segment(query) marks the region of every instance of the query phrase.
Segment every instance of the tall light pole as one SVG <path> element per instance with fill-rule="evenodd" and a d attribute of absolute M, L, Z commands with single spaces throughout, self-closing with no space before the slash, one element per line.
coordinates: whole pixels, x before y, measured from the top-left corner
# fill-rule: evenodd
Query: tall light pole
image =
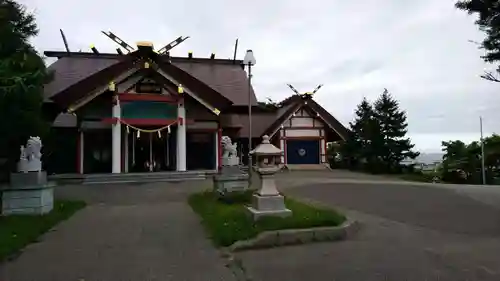
<path fill-rule="evenodd" d="M 481 150 L 481 163 L 482 177 L 482 181 L 483 185 L 486 185 L 486 180 L 485 161 L 484 143 L 483 134 L 483 127 L 482 116 L 479 117 L 480 121 L 480 132 Z"/>
<path fill-rule="evenodd" d="M 248 118 L 248 123 L 249 127 L 248 128 L 248 168 L 249 182 L 251 182 L 252 158 L 250 152 L 252 149 L 252 118 L 251 89 L 251 81 L 252 77 L 251 70 L 252 66 L 255 65 L 256 61 L 252 50 L 247 50 L 244 59 L 243 64 L 248 66 Z"/>

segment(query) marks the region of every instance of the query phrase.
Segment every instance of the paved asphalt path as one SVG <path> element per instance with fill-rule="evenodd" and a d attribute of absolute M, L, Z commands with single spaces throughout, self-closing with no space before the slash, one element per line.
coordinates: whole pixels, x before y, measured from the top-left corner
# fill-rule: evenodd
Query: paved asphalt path
<path fill-rule="evenodd" d="M 61 198 L 84 199 L 89 205 L 69 220 L 62 223 L 42 238 L 41 242 L 28 246 L 18 258 L 0 266 L 0 281 L 137 280 L 259 280 L 265 281 L 326 280 L 367 281 L 388 280 L 493 280 L 500 281 L 500 192 L 493 188 L 415 184 L 346 172 L 332 172 L 280 173 L 277 178 L 278 186 L 289 196 L 337 208 L 361 223 L 361 230 L 349 240 L 331 243 L 322 243 L 237 253 L 236 258 L 241 261 L 247 279 L 237 278 L 227 266 L 227 262 L 206 238 L 197 218 L 186 204 L 188 194 L 206 187 L 208 183 L 171 183 L 75 186 L 58 187 L 56 195 Z"/>
<path fill-rule="evenodd" d="M 500 207 L 500 192 L 493 188 L 461 187 L 434 185 L 416 185 L 399 181 L 390 182 L 386 179 L 365 178 L 357 183 L 349 172 L 343 179 L 338 173 L 334 179 L 329 175 L 323 175 L 307 173 L 296 173 L 288 175 L 280 175 L 279 187 L 288 195 L 324 205 L 335 207 L 361 222 L 361 231 L 350 240 L 333 243 L 323 243 L 238 253 L 238 257 L 242 261 L 251 280 L 345 280 L 350 281 L 371 280 L 448 280 L 452 281 L 469 280 L 500 280 L 500 208 L 494 208 L 497 202 Z"/>
<path fill-rule="evenodd" d="M 207 239 L 196 216 L 186 204 L 186 195 L 204 185 L 198 182 L 188 184 L 155 184 L 135 185 L 129 184 L 104 186 L 98 185 L 58 187 L 57 193 L 58 197 L 83 199 L 88 202 L 88 206 L 44 236 L 41 242 L 29 246 L 16 260 L 0 265 L 0 281 L 91 281 L 196 280 L 235 280 L 232 271 L 225 266 L 226 262 Z"/>

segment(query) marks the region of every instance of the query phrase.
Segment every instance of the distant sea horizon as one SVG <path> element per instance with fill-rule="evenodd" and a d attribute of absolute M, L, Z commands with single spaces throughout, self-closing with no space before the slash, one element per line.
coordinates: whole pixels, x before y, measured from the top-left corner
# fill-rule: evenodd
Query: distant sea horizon
<path fill-rule="evenodd" d="M 431 164 L 435 162 L 439 162 L 442 161 L 442 158 L 444 154 L 443 152 L 435 152 L 421 151 L 419 156 L 415 159 L 418 162 L 427 164 Z"/>

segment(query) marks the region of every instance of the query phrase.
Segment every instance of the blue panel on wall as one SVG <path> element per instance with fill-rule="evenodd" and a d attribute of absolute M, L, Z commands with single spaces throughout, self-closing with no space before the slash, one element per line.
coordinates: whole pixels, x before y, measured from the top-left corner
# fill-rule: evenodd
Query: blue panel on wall
<path fill-rule="evenodd" d="M 134 101 L 122 103 L 122 118 L 141 119 L 173 119 L 177 118 L 177 105 L 160 102 L 148 101 Z"/>
<path fill-rule="evenodd" d="M 320 140 L 286 140 L 287 164 L 320 164 Z"/>

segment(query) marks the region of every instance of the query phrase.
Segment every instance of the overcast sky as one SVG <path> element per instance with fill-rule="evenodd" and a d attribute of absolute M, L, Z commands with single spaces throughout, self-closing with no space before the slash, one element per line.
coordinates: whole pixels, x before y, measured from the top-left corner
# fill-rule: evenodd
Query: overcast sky
<path fill-rule="evenodd" d="M 99 32 L 110 30 L 134 46 L 136 41 L 152 41 L 158 49 L 180 35 L 192 37 L 170 52 L 176 56 L 186 56 L 188 51 L 194 51 L 194 56 L 207 57 L 214 51 L 217 57 L 232 58 L 235 39 L 239 38 L 238 58 L 242 59 L 246 49 L 253 49 L 257 62 L 254 71 L 254 86 L 259 99 L 271 98 L 280 101 L 293 93 L 284 85 L 289 82 L 302 92 L 311 90 L 321 82 L 325 86 L 313 97 L 345 125 L 353 118 L 353 110 L 363 97 L 373 100 L 386 88 L 398 99 L 408 115 L 409 133 L 418 149 L 425 151 L 440 151 L 440 140 L 459 139 L 469 141 L 479 138 L 479 115 L 484 116 L 484 133 L 500 132 L 500 84 L 486 81 L 478 77 L 485 69 L 492 69 L 479 58 L 482 53 L 472 41 L 482 41 L 483 35 L 473 23 L 474 17 L 454 8 L 454 0 L 423 0 L 413 1 L 391 0 L 307 0 L 256 0 L 250 1 L 220 0 L 189 0 L 175 1 L 145 0 L 97 1 L 23 0 L 29 11 L 35 11 L 41 34 L 33 41 L 39 51 L 64 49 L 58 29 L 64 29 L 72 51 L 89 51 L 90 44 L 95 44 L 100 51 L 114 52 L 116 45 Z"/>

